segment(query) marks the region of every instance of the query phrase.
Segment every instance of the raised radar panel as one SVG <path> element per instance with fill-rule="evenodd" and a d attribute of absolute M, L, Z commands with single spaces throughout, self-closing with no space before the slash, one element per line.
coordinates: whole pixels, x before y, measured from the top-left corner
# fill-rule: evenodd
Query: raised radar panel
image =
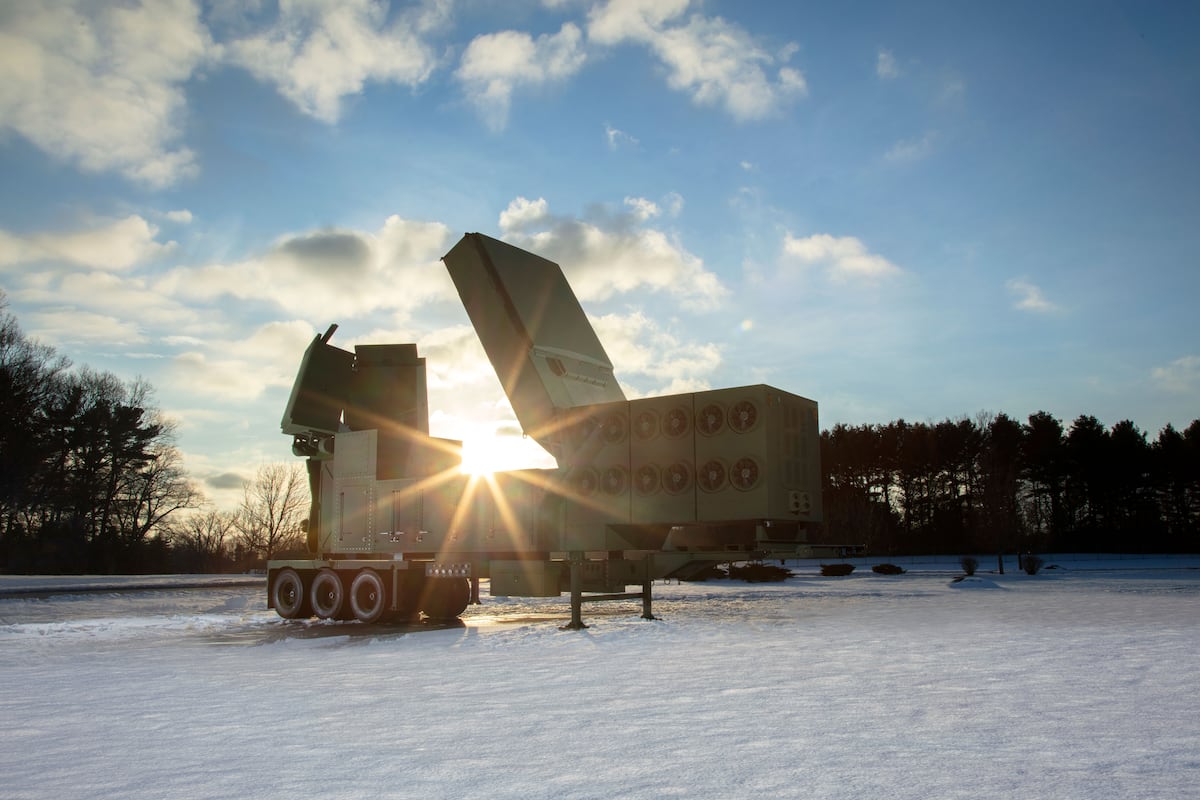
<path fill-rule="evenodd" d="M 559 410 L 626 399 L 613 375 L 613 366 L 557 263 L 478 233 L 467 233 L 443 258 L 473 326 L 525 431 L 557 459 L 562 455 Z"/>
<path fill-rule="evenodd" d="M 337 326 L 332 324 L 325 334 L 316 337 L 305 352 L 281 422 L 282 432 L 289 435 L 332 434 L 338 432 L 348 388 L 353 378 L 354 354 L 328 344 Z"/>

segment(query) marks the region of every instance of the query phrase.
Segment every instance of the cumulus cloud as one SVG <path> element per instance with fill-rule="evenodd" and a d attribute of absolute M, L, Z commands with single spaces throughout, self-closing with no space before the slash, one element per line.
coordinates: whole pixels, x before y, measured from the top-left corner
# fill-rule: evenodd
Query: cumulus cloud
<path fill-rule="evenodd" d="M 67 263 L 111 270 L 125 270 L 137 264 L 162 255 L 174 248 L 175 242 L 162 243 L 156 240 L 158 228 L 136 214 L 123 219 L 109 222 L 87 230 L 58 233 L 47 232 L 19 235 L 0 230 L 0 268 L 47 262 Z"/>
<path fill-rule="evenodd" d="M 869 252 L 866 246 L 855 237 L 837 237 L 827 234 L 817 234 L 807 237 L 797 238 L 788 233 L 785 237 L 783 250 L 786 257 L 801 264 L 824 267 L 829 277 L 835 281 L 876 281 L 900 275 L 903 270 L 882 256 Z"/>
<path fill-rule="evenodd" d="M 637 197 L 625 197 L 624 203 L 638 220 L 643 222 L 651 218 L 659 216 L 662 212 L 656 203 L 645 198 Z"/>
<path fill-rule="evenodd" d="M 268 30 L 232 41 L 225 47 L 229 61 L 247 69 L 256 78 L 273 86 L 304 113 L 331 124 L 341 117 L 343 98 L 361 93 L 367 82 L 393 83 L 416 87 L 426 80 L 437 63 L 433 50 L 422 37 L 441 23 L 442 4 L 432 3 L 409 10 L 388 23 L 388 5 L 374 0 L 347 0 L 328 4 L 297 0 L 281 2 L 278 16 Z"/>
<path fill-rule="evenodd" d="M 516 198 L 500 217 L 501 232 L 507 241 L 559 263 L 578 297 L 584 301 L 603 301 L 617 294 L 651 291 L 667 293 L 696 308 L 712 308 L 728 293 L 715 274 L 706 270 L 701 259 L 689 252 L 664 232 L 643 226 L 646 207 L 642 204 L 632 212 L 608 215 L 589 221 L 552 215 L 545 199 Z"/>
<path fill-rule="evenodd" d="M 135 214 L 125 219 L 103 223 L 81 230 L 21 235 L 0 231 L 0 272 L 7 272 L 9 296 L 34 312 L 22 318 L 31 335 L 50 343 L 101 345 L 118 348 L 146 342 L 154 328 L 205 332 L 209 324 L 198 313 L 151 287 L 136 268 L 159 259 L 175 249 L 175 243 L 157 241 L 157 228 Z"/>
<path fill-rule="evenodd" d="M 879 78 L 886 80 L 897 78 L 900 74 L 898 65 L 893 54 L 887 50 L 882 49 L 878 51 L 876 63 L 876 73 Z"/>
<path fill-rule="evenodd" d="M 233 263 L 177 268 L 167 273 L 156 286 L 160 291 L 180 298 L 210 300 L 221 297 L 266 301 L 295 313 L 303 310 L 317 317 L 347 317 L 383 308 L 407 313 L 425 303 L 453 299 L 454 289 L 438 260 L 452 244 L 450 229 L 439 223 L 415 222 L 392 215 L 375 234 L 343 229 L 326 229 L 285 236 L 260 256 Z"/>
<path fill-rule="evenodd" d="M 491 390 L 485 402 L 491 405 L 497 404 L 493 394 L 500 391 L 500 382 L 472 326 L 466 325 L 454 325 L 440 329 L 426 332 L 420 338 L 418 344 L 421 355 L 425 355 L 425 367 L 431 395 L 438 393 L 447 397 L 461 393 L 469 386 L 486 387 Z"/>
<path fill-rule="evenodd" d="M 1058 306 L 1046 298 L 1042 290 L 1037 286 L 1023 279 L 1011 279 L 1006 284 L 1009 293 L 1015 297 L 1014 308 L 1035 313 L 1047 313 L 1059 310 Z"/>
<path fill-rule="evenodd" d="M 67 307 L 54 307 L 36 311 L 25 316 L 23 320 L 31 336 L 42 342 L 59 347 L 103 342 L 119 346 L 126 346 L 145 343 L 148 339 L 136 322 L 107 314 Z"/>
<path fill-rule="evenodd" d="M 630 396 L 670 394 L 712 388 L 708 378 L 720 367 L 722 359 L 720 348 L 712 343 L 683 340 L 640 311 L 626 314 L 609 314 L 594 318 L 593 324 L 613 364 L 616 375 L 623 383 L 631 379 L 647 388 L 645 392 L 627 391 Z"/>
<path fill-rule="evenodd" d="M 90 172 L 114 171 L 150 188 L 161 188 L 196 173 L 194 152 L 178 144 L 185 108 L 183 85 L 214 50 L 195 4 L 189 0 L 117 4 L 70 0 L 57 3 L 27 3 L 5 13 L 0 28 L 0 131 L 11 130 L 51 156 Z"/>
<path fill-rule="evenodd" d="M 535 39 L 527 33 L 510 30 L 477 36 L 466 48 L 455 76 L 463 85 L 469 99 L 493 130 L 503 129 L 507 122 L 513 91 L 523 87 L 536 87 L 563 81 L 579 70 L 587 59 L 581 45 L 582 35 L 578 26 L 568 22 L 556 34 L 544 34 Z"/>
<path fill-rule="evenodd" d="M 1153 380 L 1161 388 L 1172 393 L 1185 394 L 1195 394 L 1200 388 L 1200 356 L 1194 355 L 1188 355 L 1180 358 L 1164 366 L 1152 368 L 1151 375 Z"/>
<path fill-rule="evenodd" d="M 186 387 L 190 394 L 232 400 L 252 400 L 271 387 L 291 387 L 301 355 L 316 334 L 308 323 L 297 321 L 280 321 L 262 325 L 245 337 L 207 340 L 202 349 L 188 350 L 173 357 L 169 373 L 172 385 Z"/>
<path fill-rule="evenodd" d="M 73 309 L 85 309 L 118 315 L 123 319 L 137 320 L 142 326 L 184 330 L 207 330 L 208 326 L 199 312 L 164 296 L 147 285 L 143 279 L 96 271 L 63 274 L 47 297 L 40 298 L 47 303 L 70 303 Z M 35 299 L 28 292 L 24 299 Z"/>
<path fill-rule="evenodd" d="M 668 85 L 673 89 L 688 93 L 698 105 L 721 107 L 739 121 L 761 119 L 778 111 L 787 100 L 808 94 L 806 80 L 801 72 L 785 63 L 795 51 L 795 47 L 785 47 L 778 56 L 769 55 L 744 29 L 721 18 L 695 14 L 680 22 L 690 4 L 687 0 L 611 0 L 589 12 L 588 39 L 600 45 L 615 46 L 627 43 L 640 44 L 650 49 L 665 67 Z"/>

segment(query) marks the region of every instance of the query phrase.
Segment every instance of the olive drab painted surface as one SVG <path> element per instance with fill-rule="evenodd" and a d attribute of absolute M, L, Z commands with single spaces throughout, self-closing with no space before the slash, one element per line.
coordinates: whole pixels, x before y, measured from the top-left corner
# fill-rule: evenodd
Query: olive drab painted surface
<path fill-rule="evenodd" d="M 455 580 L 491 578 L 493 594 L 552 595 L 570 586 L 576 607 L 580 591 L 607 591 L 659 577 L 683 576 L 715 562 L 818 555 L 824 549 L 807 545 L 808 532 L 821 521 L 818 403 L 774 387 L 758 385 L 626 400 L 608 356 L 557 263 L 480 234 L 465 234 L 443 260 L 521 426 L 555 458 L 558 468 L 498 473 L 483 479 L 461 473 L 461 443 L 430 436 L 425 361 L 414 344 L 357 345 L 352 353 L 330 344 L 336 325 L 314 340 L 304 354 L 281 424 L 297 455 L 308 459 L 312 506 L 308 524 L 311 558 L 274 562 L 269 567 L 270 598 L 285 597 L 287 614 L 334 613 L 340 582 L 363 589 L 350 605 L 375 620 L 384 601 L 397 614 L 417 608 L 453 612 L 462 598 Z M 322 594 L 307 605 L 296 599 L 298 587 L 309 593 L 314 582 Z M 445 589 L 430 600 L 430 586 Z"/>

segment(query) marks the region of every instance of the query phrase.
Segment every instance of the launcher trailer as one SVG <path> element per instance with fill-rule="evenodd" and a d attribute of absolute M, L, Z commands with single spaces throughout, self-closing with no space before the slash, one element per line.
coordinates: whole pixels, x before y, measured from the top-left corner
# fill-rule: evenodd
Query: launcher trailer
<path fill-rule="evenodd" d="M 643 617 L 652 618 L 651 587 L 655 579 L 693 576 L 717 563 L 805 557 L 835 552 L 835 548 L 808 545 L 808 535 L 822 517 L 817 402 L 763 384 L 627 400 L 614 377 L 612 364 L 558 265 L 501 241 L 469 232 L 442 258 L 523 430 L 553 456 L 558 466 L 473 476 L 461 471 L 461 442 L 430 436 L 425 363 L 414 344 L 356 345 L 352 353 L 329 344 L 336 325 L 313 340 L 302 359 L 281 425 L 297 456 L 305 457 L 312 501 L 307 526 L 308 558 L 271 561 L 268 566 L 268 604 L 283 618 L 355 619 L 367 623 L 404 618 L 453 619 L 479 598 L 480 579 L 487 579 L 491 596 L 550 597 L 571 593 L 571 627 L 582 627 L 581 604 L 591 600 L 641 599 Z"/>

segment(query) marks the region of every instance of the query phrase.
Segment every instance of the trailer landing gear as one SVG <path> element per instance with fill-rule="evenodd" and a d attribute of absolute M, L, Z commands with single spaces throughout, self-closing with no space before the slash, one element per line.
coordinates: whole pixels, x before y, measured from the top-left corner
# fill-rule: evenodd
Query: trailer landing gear
<path fill-rule="evenodd" d="M 643 611 L 641 618 L 648 620 L 659 619 L 652 614 L 652 582 L 649 559 L 647 559 L 641 592 L 628 593 L 582 594 L 582 573 L 584 562 L 584 553 L 572 552 L 569 557 L 570 571 L 571 621 L 559 629 L 562 630 L 583 630 L 589 628 L 582 620 L 582 603 L 620 600 L 641 599 Z"/>

